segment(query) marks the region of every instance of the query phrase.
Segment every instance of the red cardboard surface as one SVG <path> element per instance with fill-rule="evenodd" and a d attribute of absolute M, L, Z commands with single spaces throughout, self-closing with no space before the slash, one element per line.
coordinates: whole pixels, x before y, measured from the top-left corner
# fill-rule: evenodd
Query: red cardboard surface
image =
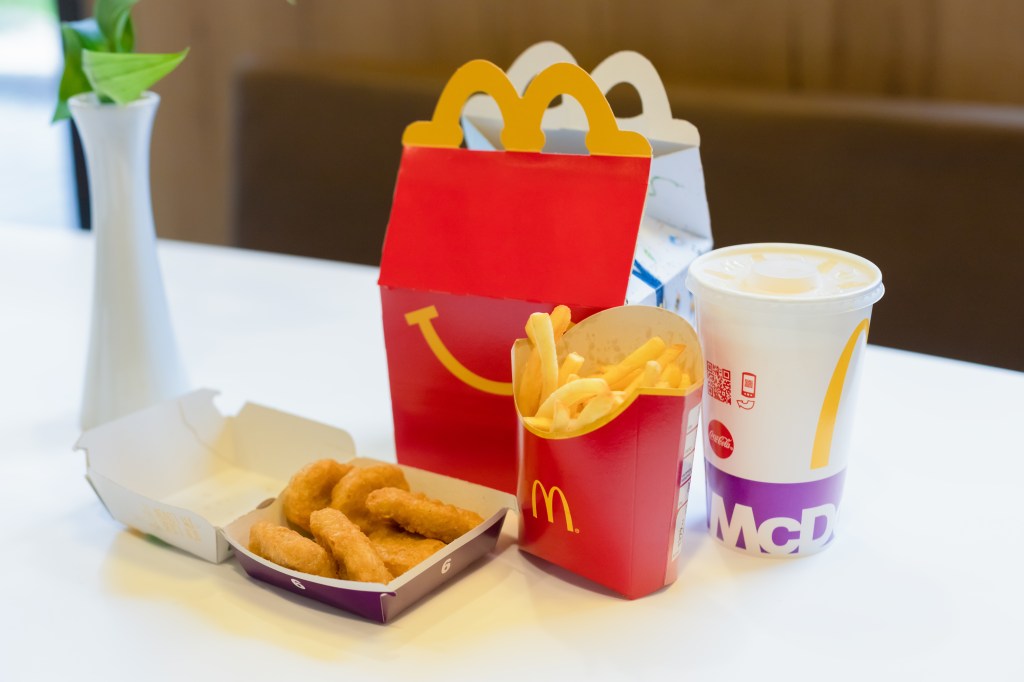
<path fill-rule="evenodd" d="M 546 154 L 530 152 L 476 152 L 463 149 L 408 147 L 404 149 L 382 258 L 380 283 L 386 286 L 541 302 L 608 307 L 623 304 L 647 188 L 651 157 Z"/>
<path fill-rule="evenodd" d="M 597 430 L 569 439 L 545 439 L 519 427 L 521 457 L 518 496 L 520 511 L 520 548 L 633 599 L 644 596 L 674 581 L 677 573 L 673 548 L 678 510 L 685 500 L 680 500 L 683 465 L 688 413 L 700 405 L 701 392 L 698 388 L 686 396 L 640 395 L 623 413 Z"/>
<path fill-rule="evenodd" d="M 382 262 L 380 282 L 398 461 L 514 493 L 516 488 L 515 418 L 508 353 L 532 312 L 549 312 L 558 303 L 574 304 L 574 321 L 623 302 L 647 186 L 650 158 L 558 155 L 526 152 L 472 152 L 461 149 L 405 147 Z M 424 333 L 429 322 L 443 349 L 431 348 Z M 460 377 L 451 360 L 466 369 Z"/>

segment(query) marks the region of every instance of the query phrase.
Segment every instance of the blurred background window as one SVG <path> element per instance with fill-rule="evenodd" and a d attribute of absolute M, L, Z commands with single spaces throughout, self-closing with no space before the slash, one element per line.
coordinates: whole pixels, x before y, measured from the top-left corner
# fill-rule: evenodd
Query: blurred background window
<path fill-rule="evenodd" d="M 63 63 L 60 39 L 57 2 L 53 0 L 0 0 L 0 223 L 62 227 L 79 226 L 77 202 L 75 198 L 74 167 L 69 122 L 51 123 Z"/>

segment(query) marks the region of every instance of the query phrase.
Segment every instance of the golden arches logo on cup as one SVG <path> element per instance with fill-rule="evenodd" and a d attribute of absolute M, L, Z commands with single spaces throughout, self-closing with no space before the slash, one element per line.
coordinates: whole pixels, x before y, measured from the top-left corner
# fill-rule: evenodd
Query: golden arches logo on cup
<path fill-rule="evenodd" d="M 829 382 L 816 427 L 810 463 L 810 469 L 818 469 L 828 466 L 830 459 L 832 440 L 844 387 L 849 369 L 859 339 L 862 333 L 866 344 L 870 321 L 866 317 L 856 327 L 850 335 L 841 353 Z"/>
<path fill-rule="evenodd" d="M 561 505 L 563 512 L 566 530 L 571 533 L 579 533 L 579 529 L 574 526 L 569 504 L 564 492 L 557 486 L 552 486 L 548 489 L 536 478 L 532 485 L 531 492 L 532 514 L 534 518 L 538 518 L 537 507 L 537 491 L 540 490 L 546 512 L 547 522 L 554 524 L 554 500 L 556 493 L 560 499 Z"/>

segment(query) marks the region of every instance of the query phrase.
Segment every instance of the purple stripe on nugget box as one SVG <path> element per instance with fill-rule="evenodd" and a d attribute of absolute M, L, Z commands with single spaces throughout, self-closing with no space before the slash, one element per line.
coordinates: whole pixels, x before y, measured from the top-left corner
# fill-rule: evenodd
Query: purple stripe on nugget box
<path fill-rule="evenodd" d="M 800 556 L 820 551 L 833 540 L 839 503 L 841 499 L 845 470 L 822 480 L 798 483 L 768 483 L 749 480 L 725 473 L 706 460 L 707 505 L 709 530 L 712 536 L 729 546 L 756 554 L 786 556 Z"/>
<path fill-rule="evenodd" d="M 276 570 L 252 559 L 241 552 L 236 552 L 236 558 L 250 576 L 296 594 L 315 599 L 331 606 L 348 611 L 378 622 L 385 622 L 381 601 L 382 592 L 349 590 L 319 583 L 312 579 L 296 579 L 281 571 Z"/>
<path fill-rule="evenodd" d="M 236 557 L 244 569 L 250 576 L 295 594 L 311 598 L 333 607 L 345 610 L 377 622 L 385 623 L 456 576 L 478 559 L 488 553 L 495 547 L 507 512 L 503 509 L 501 514 L 496 514 L 487 525 L 479 527 L 424 562 L 419 573 L 393 590 L 386 589 L 370 591 L 348 589 L 342 586 L 321 583 L 323 579 L 311 576 L 300 579 L 253 559 L 241 551 L 235 552 Z"/>

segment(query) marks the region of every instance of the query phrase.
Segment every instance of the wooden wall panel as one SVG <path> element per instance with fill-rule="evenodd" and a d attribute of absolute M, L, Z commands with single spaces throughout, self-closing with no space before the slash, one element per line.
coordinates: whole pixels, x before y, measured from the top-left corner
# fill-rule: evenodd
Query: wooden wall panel
<path fill-rule="evenodd" d="M 566 45 L 586 68 L 619 49 L 638 49 L 651 58 L 667 80 L 698 85 L 795 91 L 828 91 L 982 102 L 1024 104 L 1024 1 L 1003 0 L 615 0 L 300 0 L 293 6 L 282 0 L 150 0 L 137 6 L 136 21 L 141 49 L 168 52 L 190 44 L 192 52 L 180 70 L 155 88 L 165 97 L 158 116 L 153 153 L 153 190 L 158 232 L 165 237 L 220 243 L 227 242 L 231 79 L 240 61 L 250 55 L 302 51 L 357 60 L 387 61 L 443 75 L 470 58 L 486 57 L 504 66 L 529 43 L 552 38 Z"/>
<path fill-rule="evenodd" d="M 1019 0 L 976 0 L 970 3 L 959 0 L 936 0 L 937 9 L 936 34 L 937 39 L 935 96 L 944 99 L 1014 103 L 1024 104 L 1024 3 Z"/>

